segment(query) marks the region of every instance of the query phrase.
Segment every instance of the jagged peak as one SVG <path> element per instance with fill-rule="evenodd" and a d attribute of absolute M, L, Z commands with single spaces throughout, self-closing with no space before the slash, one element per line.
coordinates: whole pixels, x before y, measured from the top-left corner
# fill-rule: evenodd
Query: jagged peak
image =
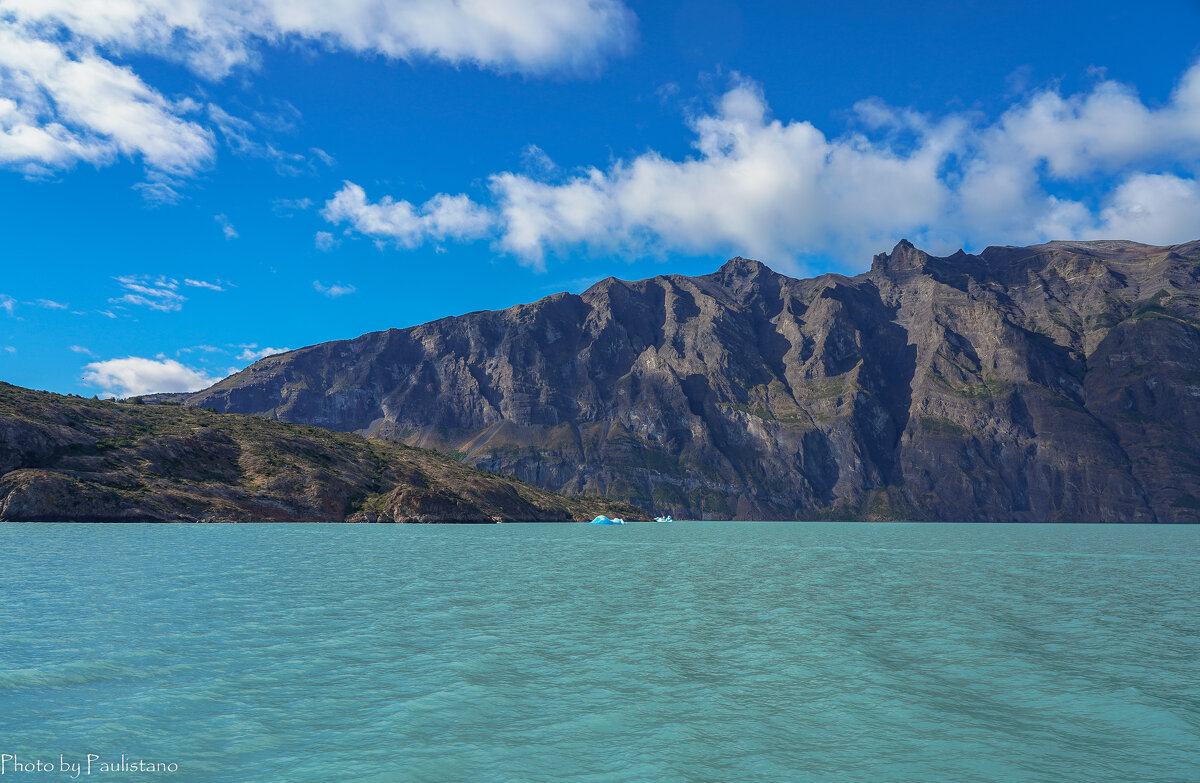
<path fill-rule="evenodd" d="M 773 271 L 760 261 L 739 256 L 735 256 L 727 261 L 717 270 L 719 274 L 734 275 L 742 277 L 760 274 L 764 271 Z"/>
<path fill-rule="evenodd" d="M 874 256 L 872 262 L 872 271 L 916 271 L 924 269 L 931 256 L 918 248 L 907 239 L 901 239 L 895 246 L 890 253 L 881 253 Z"/>

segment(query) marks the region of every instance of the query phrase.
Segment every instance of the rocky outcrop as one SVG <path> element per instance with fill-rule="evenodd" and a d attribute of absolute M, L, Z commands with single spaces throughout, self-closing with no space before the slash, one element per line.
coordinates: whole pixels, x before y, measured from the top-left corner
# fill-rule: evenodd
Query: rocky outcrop
<path fill-rule="evenodd" d="M 511 478 L 477 470 L 439 454 L 394 443 L 247 416 L 229 415 L 175 405 L 144 405 L 79 399 L 0 384 L 0 521 L 158 522 L 163 521 L 237 522 L 455 522 L 586 521 L 601 513 L 622 513 L 645 519 L 645 513 L 627 504 L 602 499 L 561 497 Z"/>
<path fill-rule="evenodd" d="M 669 275 L 636 282 L 606 279 L 580 295 L 562 294 L 500 311 L 475 313 L 272 356 L 188 399 L 189 404 L 309 424 L 437 449 L 456 459 L 566 493 L 607 495 L 680 517 L 901 519 L 980 521 L 1200 522 L 1200 242 L 1162 248 L 1127 242 L 1061 242 L 934 257 L 903 241 L 859 276 L 826 275 L 804 281 L 778 274 L 758 262 L 735 257 L 713 274 L 692 278 Z"/>

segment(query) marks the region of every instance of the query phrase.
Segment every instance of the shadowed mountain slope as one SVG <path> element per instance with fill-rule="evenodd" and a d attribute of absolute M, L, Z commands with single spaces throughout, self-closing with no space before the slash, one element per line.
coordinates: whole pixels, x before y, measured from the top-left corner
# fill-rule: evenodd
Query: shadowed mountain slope
<path fill-rule="evenodd" d="M 0 384 L 0 521 L 158 522 L 163 521 L 242 522 L 322 522 L 365 521 L 410 522 L 585 521 L 600 513 L 646 517 L 630 505 L 602 499 L 560 496 L 510 478 L 473 469 L 438 453 L 327 430 L 173 405 L 143 405 L 75 398 Z"/>
<path fill-rule="evenodd" d="M 265 359 L 189 399 L 187 403 L 349 431 L 440 450 L 462 461 L 570 494 L 598 493 L 683 517 L 784 518 L 886 518 L 936 520 L 1200 522 L 1200 242 L 1164 248 L 1110 240 L 989 248 L 977 255 L 930 256 L 906 242 L 875 258 L 870 271 L 852 278 L 829 274 L 805 281 L 780 275 L 758 262 L 735 257 L 713 274 L 693 278 L 671 275 L 634 282 L 606 279 L 579 295 L 557 294 L 536 302 L 318 345 Z"/>

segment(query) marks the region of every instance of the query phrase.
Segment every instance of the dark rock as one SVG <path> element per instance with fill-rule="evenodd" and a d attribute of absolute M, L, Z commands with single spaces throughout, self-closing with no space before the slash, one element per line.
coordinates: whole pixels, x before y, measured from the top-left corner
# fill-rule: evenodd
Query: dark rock
<path fill-rule="evenodd" d="M 710 276 L 601 281 L 581 295 L 561 294 L 501 311 L 476 313 L 325 344 L 267 358 L 188 400 L 189 404 L 310 424 L 438 449 L 466 462 L 565 493 L 616 496 L 677 517 L 910 519 L 980 521 L 1200 522 L 1200 242 L 1161 248 L 1126 242 L 1055 242 L 1029 247 L 990 247 L 978 255 L 931 256 L 902 240 L 891 253 L 876 255 L 870 272 L 851 278 L 831 274 L 803 281 L 777 274 L 759 262 L 735 257 Z"/>
<path fill-rule="evenodd" d="M 645 518 L 645 513 L 625 503 L 594 498 L 565 498 L 508 477 L 476 470 L 438 453 L 353 435 L 240 415 L 219 416 L 211 411 L 176 405 L 102 402 L 38 392 L 0 383 L 0 521 L 167 522 L 337 522 L 344 521 L 449 522 L 588 521 L 599 513 Z"/>

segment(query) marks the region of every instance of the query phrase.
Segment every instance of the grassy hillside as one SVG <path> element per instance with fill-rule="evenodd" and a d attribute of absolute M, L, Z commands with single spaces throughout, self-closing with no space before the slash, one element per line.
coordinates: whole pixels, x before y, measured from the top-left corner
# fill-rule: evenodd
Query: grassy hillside
<path fill-rule="evenodd" d="M 0 521 L 75 521 L 338 522 L 342 521 L 433 522 L 584 521 L 600 513 L 644 518 L 646 513 L 626 503 L 586 497 L 564 497 L 511 478 L 474 469 L 434 452 L 312 427 L 171 404 L 153 405 L 86 399 L 30 390 L 0 382 Z"/>

